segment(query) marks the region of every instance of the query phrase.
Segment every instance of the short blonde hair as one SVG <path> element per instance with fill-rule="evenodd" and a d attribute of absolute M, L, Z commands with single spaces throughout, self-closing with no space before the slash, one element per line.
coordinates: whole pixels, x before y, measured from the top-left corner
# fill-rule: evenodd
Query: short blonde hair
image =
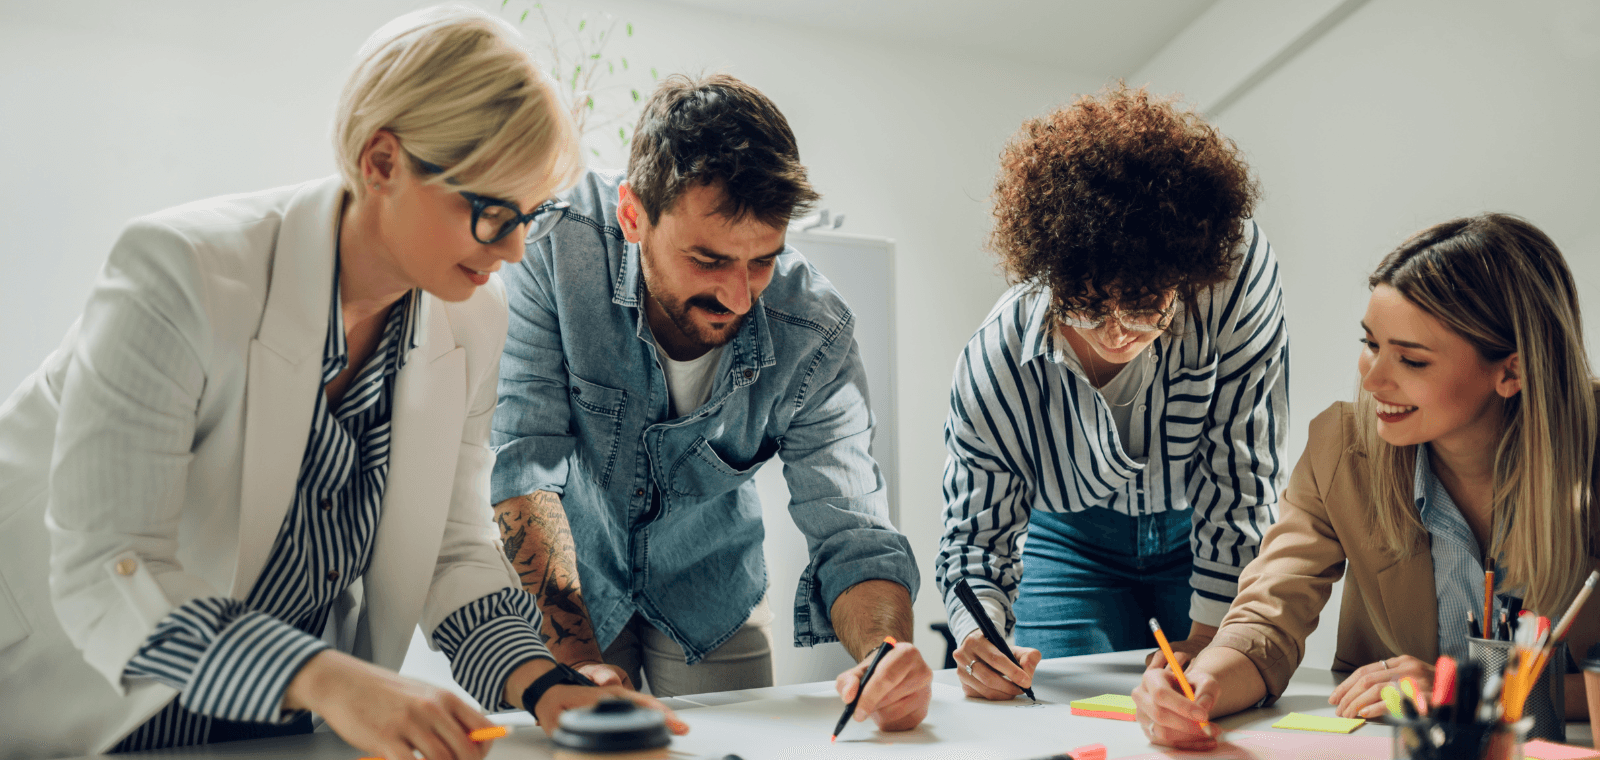
<path fill-rule="evenodd" d="M 451 188 L 501 198 L 550 195 L 573 184 L 584 170 L 577 133 L 551 82 L 519 44 L 520 35 L 510 23 L 468 5 L 440 5 L 402 15 L 377 30 L 358 51 L 356 65 L 341 94 L 334 126 L 335 154 L 346 188 L 360 198 L 364 191 L 360 165 L 362 151 L 380 128 L 393 132 L 412 157 L 447 168 L 445 173 L 426 177 L 429 183 L 451 182 Z"/>

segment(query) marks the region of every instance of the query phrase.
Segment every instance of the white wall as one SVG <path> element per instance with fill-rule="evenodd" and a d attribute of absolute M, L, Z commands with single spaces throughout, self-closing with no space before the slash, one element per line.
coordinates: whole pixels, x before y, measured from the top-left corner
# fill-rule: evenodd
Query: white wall
<path fill-rule="evenodd" d="M 1383 255 L 1416 230 L 1449 218 L 1494 210 L 1521 214 L 1548 232 L 1563 249 L 1590 312 L 1589 351 L 1597 349 L 1594 313 L 1600 278 L 1600 148 L 1595 138 L 1600 106 L 1600 5 L 1590 2 L 1462 0 L 1371 0 L 1212 120 L 1245 149 L 1266 193 L 1257 216 L 1279 253 L 1291 335 L 1291 459 L 1298 460 L 1310 420 L 1335 400 L 1354 398 L 1359 320 L 1367 301 L 1365 278 Z M 1332 658 L 1338 603 L 1333 603 L 1309 646 L 1306 664 L 1325 667 Z"/>
<path fill-rule="evenodd" d="M 269 5 L 174 0 L 135 4 L 107 0 L 61 3 L 0 0 L 0 164 L 7 179 L 0 187 L 0 323 L 0 391 L 8 392 L 43 359 L 81 309 L 93 276 L 126 219 L 192 199 L 295 182 L 333 172 L 328 133 L 334 101 L 355 49 L 381 23 L 424 2 L 287 0 Z M 1023 119 L 1102 84 L 1097 77 L 1040 71 L 1036 66 L 809 31 L 638 0 L 584 3 L 587 10 L 610 10 L 635 24 L 636 34 L 624 49 L 636 69 L 728 71 L 762 88 L 788 116 L 826 206 L 850 217 L 844 231 L 896 239 L 902 522 L 920 560 L 925 581 L 916 606 L 919 644 L 937 666 L 944 646 L 925 624 L 945 617 L 931 580 L 940 509 L 941 431 L 953 358 L 1004 286 L 981 246 L 988 224 L 987 197 L 1000 145 Z M 775 610 L 786 616 L 793 589 L 774 589 Z M 594 140 L 614 165 L 614 140 Z"/>

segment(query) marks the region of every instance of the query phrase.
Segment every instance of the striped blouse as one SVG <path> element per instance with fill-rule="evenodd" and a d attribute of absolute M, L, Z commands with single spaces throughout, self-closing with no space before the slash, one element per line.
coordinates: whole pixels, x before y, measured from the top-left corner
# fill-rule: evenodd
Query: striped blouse
<path fill-rule="evenodd" d="M 1129 516 L 1193 509 L 1191 619 L 1217 626 L 1237 591 L 1237 575 L 1256 555 L 1263 532 L 1276 520 L 1279 495 L 1288 475 L 1282 463 L 1287 412 L 1288 349 L 1277 260 L 1256 223 L 1248 221 L 1240 259 L 1231 279 L 1199 294 L 1196 319 L 1180 308 L 1180 318 L 1148 348 L 1157 378 L 1138 395 L 1131 425 L 1147 444 L 1147 457 L 1129 458 L 1121 444 L 1109 405 L 1074 368 L 1070 348 L 1051 325 L 1048 289 L 1022 284 L 1005 293 L 963 350 L 955 370 L 945 434 L 948 456 L 943 478 L 944 526 L 935 572 L 958 642 L 977 627 L 950 589 L 966 577 L 992 617 L 1009 632 L 1022 569 L 1022 546 L 1032 509 L 1062 514 L 1104 507 Z"/>
<path fill-rule="evenodd" d="M 303 716 L 280 709 L 290 681 L 307 660 L 330 646 L 322 639 L 334 601 L 367 570 L 379 521 L 389 462 L 391 402 L 396 377 L 418 337 L 421 291 L 413 291 L 390 309 L 379 345 L 333 409 L 319 388 L 292 509 L 287 514 L 263 571 L 247 599 L 200 598 L 181 605 L 160 622 L 123 671 L 127 678 L 153 678 L 180 690 L 180 696 L 112 749 L 113 753 L 310 730 Z M 434 632 L 434 642 L 449 656 L 456 679 L 483 705 L 509 709 L 499 694 L 510 671 L 529 659 L 550 657 L 538 633 L 540 615 L 528 593 L 512 587 L 477 599 L 451 614 Z M 322 381 L 325 386 L 347 368 L 349 360 L 336 278 L 323 359 Z"/>

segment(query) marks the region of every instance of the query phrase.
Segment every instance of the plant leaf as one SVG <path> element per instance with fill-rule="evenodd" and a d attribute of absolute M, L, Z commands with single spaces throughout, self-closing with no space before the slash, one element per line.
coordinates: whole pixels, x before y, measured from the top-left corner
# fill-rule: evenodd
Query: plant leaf
<path fill-rule="evenodd" d="M 658 76 L 656 68 L 652 66 L 650 70 L 650 73 L 653 80 L 658 79 Z"/>
<path fill-rule="evenodd" d="M 628 61 L 626 57 L 621 57 L 621 63 L 624 70 L 627 70 L 629 67 Z"/>
<path fill-rule="evenodd" d="M 590 151 L 594 154 L 593 155 L 597 157 L 600 156 L 600 152 L 596 149 L 591 147 Z"/>
<path fill-rule="evenodd" d="M 519 18 L 519 24 L 525 22 L 529 12 L 526 8 L 522 13 Z"/>
<path fill-rule="evenodd" d="M 627 36 L 631 37 L 633 34 L 633 26 L 630 21 L 626 25 L 626 30 Z"/>
<path fill-rule="evenodd" d="M 582 32 L 585 28 L 587 23 L 587 19 L 580 19 L 579 25 L 578 27 L 578 31 Z"/>
<path fill-rule="evenodd" d="M 640 92 L 636 89 L 630 89 L 632 101 L 636 103 L 640 101 L 641 97 Z"/>

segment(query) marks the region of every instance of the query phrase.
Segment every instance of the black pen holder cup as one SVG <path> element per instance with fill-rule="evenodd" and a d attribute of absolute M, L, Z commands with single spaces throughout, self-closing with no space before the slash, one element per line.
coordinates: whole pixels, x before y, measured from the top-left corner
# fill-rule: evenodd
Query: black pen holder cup
<path fill-rule="evenodd" d="M 1494 723 L 1490 724 L 1476 723 L 1467 724 L 1439 723 L 1426 718 L 1395 723 L 1393 734 L 1394 741 L 1392 757 L 1402 760 L 1524 760 L 1523 746 L 1533 723 L 1532 718 L 1525 718 L 1514 724 Z"/>
<path fill-rule="evenodd" d="M 1529 694 L 1523 707 L 1523 716 L 1533 718 L 1533 725 L 1528 733 L 1530 737 L 1565 744 L 1565 672 L 1568 659 L 1566 642 L 1560 642 L 1555 647 L 1538 680 Z M 1486 683 L 1491 674 L 1501 674 L 1513 652 L 1513 642 L 1468 637 L 1468 658 L 1482 667 L 1480 687 Z"/>

